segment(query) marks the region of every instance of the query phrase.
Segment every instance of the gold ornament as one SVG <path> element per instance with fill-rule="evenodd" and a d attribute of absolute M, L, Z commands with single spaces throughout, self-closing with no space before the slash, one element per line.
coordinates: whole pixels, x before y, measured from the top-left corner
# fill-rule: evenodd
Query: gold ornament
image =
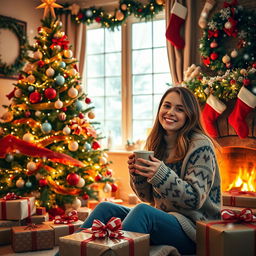
<path fill-rule="evenodd" d="M 124 19 L 124 15 L 122 11 L 118 10 L 116 13 L 116 18 L 118 21 L 122 21 Z"/>
<path fill-rule="evenodd" d="M 223 56 L 222 61 L 223 63 L 227 63 L 230 62 L 230 57 L 228 55 L 224 55 L 226 56 Z"/>
<path fill-rule="evenodd" d="M 163 0 L 156 0 L 156 2 L 158 5 L 162 5 L 166 2 Z"/>
<path fill-rule="evenodd" d="M 95 117 L 95 116 L 94 112 L 90 111 L 88 114 L 88 118 L 90 119 L 94 119 Z"/>
<path fill-rule="evenodd" d="M 49 13 L 49 11 L 54 19 L 56 18 L 56 16 L 54 10 L 54 8 L 64 8 L 60 5 L 55 3 L 57 1 L 55 0 L 40 0 L 44 3 L 36 7 L 37 9 L 42 8 L 44 8 L 44 13 L 43 18 L 45 18 Z"/>
<path fill-rule="evenodd" d="M 126 4 L 122 4 L 121 6 L 121 10 L 126 11 L 127 9 L 127 5 Z"/>

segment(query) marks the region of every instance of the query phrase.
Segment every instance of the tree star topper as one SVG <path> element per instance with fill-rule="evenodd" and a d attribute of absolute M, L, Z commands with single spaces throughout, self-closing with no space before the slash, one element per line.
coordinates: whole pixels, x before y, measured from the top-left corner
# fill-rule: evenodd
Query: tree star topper
<path fill-rule="evenodd" d="M 36 7 L 37 9 L 42 8 L 44 8 L 44 13 L 43 18 L 44 18 L 48 15 L 49 11 L 54 19 L 56 18 L 54 10 L 54 8 L 64 8 L 60 5 L 55 3 L 57 1 L 55 0 L 40 0 L 44 3 Z"/>

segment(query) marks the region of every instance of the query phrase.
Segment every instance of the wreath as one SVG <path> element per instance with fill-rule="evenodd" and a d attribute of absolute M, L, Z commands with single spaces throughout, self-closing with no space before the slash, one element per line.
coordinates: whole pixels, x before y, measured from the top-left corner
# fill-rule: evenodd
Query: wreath
<path fill-rule="evenodd" d="M 25 46 L 27 42 L 27 39 L 26 32 L 24 29 L 24 25 L 20 23 L 19 22 L 19 21 L 8 17 L 2 16 L 0 16 L 0 28 L 7 29 L 11 30 L 17 36 L 19 43 L 19 54 L 15 60 L 14 63 L 9 65 L 1 60 L 1 55 L 0 58 L 0 74 L 2 74 L 6 76 L 11 76 L 17 73 L 24 65 L 24 60 L 27 54 L 27 50 Z"/>
<path fill-rule="evenodd" d="M 237 68 L 246 68 L 255 63 L 256 57 L 256 42 L 255 38 L 256 32 L 256 11 L 244 9 L 243 6 L 237 6 L 236 0 L 231 3 L 224 3 L 224 8 L 212 16 L 203 32 L 203 35 L 200 41 L 199 50 L 201 54 L 203 64 L 210 69 L 218 72 L 218 74 L 223 74 L 227 70 L 231 70 Z"/>

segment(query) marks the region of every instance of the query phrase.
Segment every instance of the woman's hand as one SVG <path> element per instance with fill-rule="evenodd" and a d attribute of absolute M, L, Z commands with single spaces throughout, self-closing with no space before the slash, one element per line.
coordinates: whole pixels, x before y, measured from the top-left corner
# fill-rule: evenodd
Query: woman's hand
<path fill-rule="evenodd" d="M 134 174 L 133 175 L 135 174 L 135 170 L 134 166 L 135 162 L 135 154 L 132 154 L 128 156 L 128 162 L 127 160 L 128 166 L 128 167 L 130 174 Z"/>
<path fill-rule="evenodd" d="M 135 158 L 134 160 L 133 169 L 132 167 L 133 173 L 149 178 L 151 178 L 154 176 L 158 169 L 161 164 L 161 161 L 156 158 L 152 156 L 148 156 L 150 157 L 150 160 L 147 160 L 140 158 L 137 159 L 137 165 L 136 163 L 135 165 Z M 144 165 L 142 165 L 138 164 L 138 162 L 140 162 Z"/>

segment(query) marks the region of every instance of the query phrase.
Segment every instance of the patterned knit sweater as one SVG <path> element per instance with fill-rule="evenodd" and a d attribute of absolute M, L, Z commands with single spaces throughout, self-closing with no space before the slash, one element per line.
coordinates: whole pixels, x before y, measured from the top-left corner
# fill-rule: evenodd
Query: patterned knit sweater
<path fill-rule="evenodd" d="M 143 176 L 130 175 L 130 182 L 133 190 L 142 201 L 150 203 L 156 207 L 175 216 L 181 225 L 186 234 L 194 241 L 196 241 L 196 220 L 212 220 L 220 218 L 221 195 L 220 178 L 219 170 L 212 142 L 204 135 L 200 134 L 195 134 L 192 138 L 188 151 L 183 161 L 172 164 L 166 164 L 162 162 L 154 176 L 149 179 Z"/>

